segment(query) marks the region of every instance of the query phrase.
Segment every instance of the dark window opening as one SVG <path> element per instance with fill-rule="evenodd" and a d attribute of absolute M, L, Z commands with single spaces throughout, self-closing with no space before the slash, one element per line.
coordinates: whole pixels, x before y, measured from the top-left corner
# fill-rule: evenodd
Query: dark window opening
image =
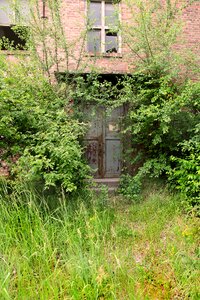
<path fill-rule="evenodd" d="M 117 53 L 118 51 L 118 38 L 117 33 L 110 32 L 106 32 L 105 41 L 105 49 L 106 53 Z"/>
<path fill-rule="evenodd" d="M 0 26 L 0 50 L 10 50 L 14 49 L 23 50 L 25 49 L 26 42 L 25 39 L 21 38 L 12 28 L 12 26 Z"/>

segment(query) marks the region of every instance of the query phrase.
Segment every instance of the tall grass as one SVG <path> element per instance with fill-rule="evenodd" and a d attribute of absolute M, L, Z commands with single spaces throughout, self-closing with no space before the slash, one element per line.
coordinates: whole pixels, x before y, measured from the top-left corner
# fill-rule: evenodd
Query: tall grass
<path fill-rule="evenodd" d="M 58 299 L 198 299 L 198 295 L 197 234 L 198 219 L 184 216 L 180 210 L 178 196 L 171 196 L 165 191 L 155 191 L 148 193 L 148 197 L 138 204 L 128 203 L 122 198 L 113 197 L 109 199 L 105 191 L 97 196 L 88 191 L 81 199 L 68 199 L 65 195 L 50 198 L 58 204 L 50 210 L 46 197 L 37 194 L 29 188 L 15 189 L 11 194 L 6 185 L 1 188 L 0 199 L 0 299 L 39 299 L 43 300 Z"/>
<path fill-rule="evenodd" d="M 107 267 L 109 270 L 109 265 L 104 255 L 104 249 L 109 238 L 110 229 L 113 218 L 113 214 L 111 208 L 107 207 L 102 208 L 101 203 L 93 200 L 91 203 L 81 201 L 76 199 L 76 205 L 67 203 L 67 199 L 53 199 L 60 203 L 54 211 L 49 210 L 47 206 L 41 205 L 45 199 L 38 199 L 37 195 L 27 190 L 14 191 L 9 197 L 6 187 L 1 195 L 0 204 L 0 252 L 1 266 L 0 279 L 1 285 L 0 296 L 6 299 L 85 299 L 97 299 L 102 295 L 105 297 L 111 297 L 113 292 L 112 286 L 107 283 Z"/>

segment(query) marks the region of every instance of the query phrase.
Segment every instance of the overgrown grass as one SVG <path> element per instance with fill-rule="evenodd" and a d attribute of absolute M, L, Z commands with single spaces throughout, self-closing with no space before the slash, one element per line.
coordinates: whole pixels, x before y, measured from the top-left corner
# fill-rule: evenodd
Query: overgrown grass
<path fill-rule="evenodd" d="M 81 199 L 76 199 L 73 203 L 63 196 L 53 199 L 58 205 L 51 211 L 45 203 L 46 199 L 40 198 L 38 203 L 38 195 L 27 189 L 15 191 L 11 195 L 5 186 L 1 189 L 0 202 L 0 299 L 39 299 L 43 300 L 58 299 L 188 299 L 199 299 L 198 282 L 198 228 L 199 222 L 197 218 L 183 214 L 180 209 L 180 200 L 178 196 L 173 196 L 163 190 L 150 190 L 144 194 L 143 201 L 136 204 L 126 202 L 123 198 L 113 197 L 109 199 L 105 192 L 97 196 L 92 196 L 90 192 Z"/>

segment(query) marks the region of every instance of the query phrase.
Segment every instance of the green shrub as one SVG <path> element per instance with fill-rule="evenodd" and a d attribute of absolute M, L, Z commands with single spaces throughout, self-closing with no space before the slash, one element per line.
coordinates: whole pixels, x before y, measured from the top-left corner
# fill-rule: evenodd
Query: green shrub
<path fill-rule="evenodd" d="M 52 86 L 43 75 L 42 72 L 29 62 L 23 63 L 9 63 L 2 59 L 1 61 L 0 80 L 0 108 L 1 112 L 0 121 L 0 130 L 1 134 L 0 143 L 0 148 L 2 152 L 2 159 L 6 160 L 10 167 L 12 177 L 17 179 L 29 181 L 40 180 L 44 181 L 45 186 L 58 186 L 69 192 L 75 191 L 79 185 L 83 184 L 83 180 L 87 175 L 88 169 L 82 157 L 82 148 L 80 145 L 79 140 L 84 133 L 85 125 L 74 118 L 73 112 L 70 111 L 65 95 L 58 92 L 56 86 Z"/>
<path fill-rule="evenodd" d="M 171 160 L 176 163 L 176 167 L 170 171 L 170 179 L 181 192 L 186 195 L 187 198 L 192 206 L 198 206 L 200 203 L 200 131 L 200 127 L 196 126 L 195 131 L 196 135 L 191 139 L 180 144 L 182 153 L 186 154 L 182 157 L 177 157 L 171 156 Z"/>
<path fill-rule="evenodd" d="M 120 181 L 119 192 L 123 195 L 128 199 L 132 201 L 138 201 L 140 198 L 142 183 L 141 179 L 140 174 L 139 174 L 135 176 L 134 177 L 128 174 L 124 174 L 123 176 L 122 174 Z"/>
<path fill-rule="evenodd" d="M 148 176 L 153 177 L 163 177 L 169 180 L 169 174 L 173 174 L 174 184 L 190 198 L 195 199 L 199 197 L 199 139 L 196 139 L 199 135 L 200 113 L 200 86 L 199 82 L 188 82 L 183 84 L 176 82 L 174 78 L 168 75 L 163 76 L 139 74 L 135 74 L 134 76 L 127 79 L 124 83 L 124 87 L 121 92 L 121 96 L 129 105 L 128 113 L 125 124 L 127 124 L 125 131 L 130 137 L 133 150 L 131 154 L 133 158 L 129 158 L 135 170 L 139 165 L 138 174 L 142 177 Z"/>

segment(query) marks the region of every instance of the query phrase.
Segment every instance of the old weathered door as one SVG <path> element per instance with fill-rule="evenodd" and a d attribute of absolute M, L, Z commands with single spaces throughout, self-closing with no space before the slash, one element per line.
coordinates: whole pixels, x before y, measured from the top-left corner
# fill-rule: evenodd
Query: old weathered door
<path fill-rule="evenodd" d="M 85 138 L 86 150 L 86 157 L 91 168 L 95 170 L 94 175 L 95 177 L 100 178 L 119 177 L 121 170 L 121 159 L 122 147 L 120 137 L 120 118 L 122 114 L 122 109 L 120 108 L 115 109 L 107 113 L 105 108 L 102 107 L 98 108 L 92 107 L 90 106 L 86 111 L 90 126 L 87 134 Z"/>

